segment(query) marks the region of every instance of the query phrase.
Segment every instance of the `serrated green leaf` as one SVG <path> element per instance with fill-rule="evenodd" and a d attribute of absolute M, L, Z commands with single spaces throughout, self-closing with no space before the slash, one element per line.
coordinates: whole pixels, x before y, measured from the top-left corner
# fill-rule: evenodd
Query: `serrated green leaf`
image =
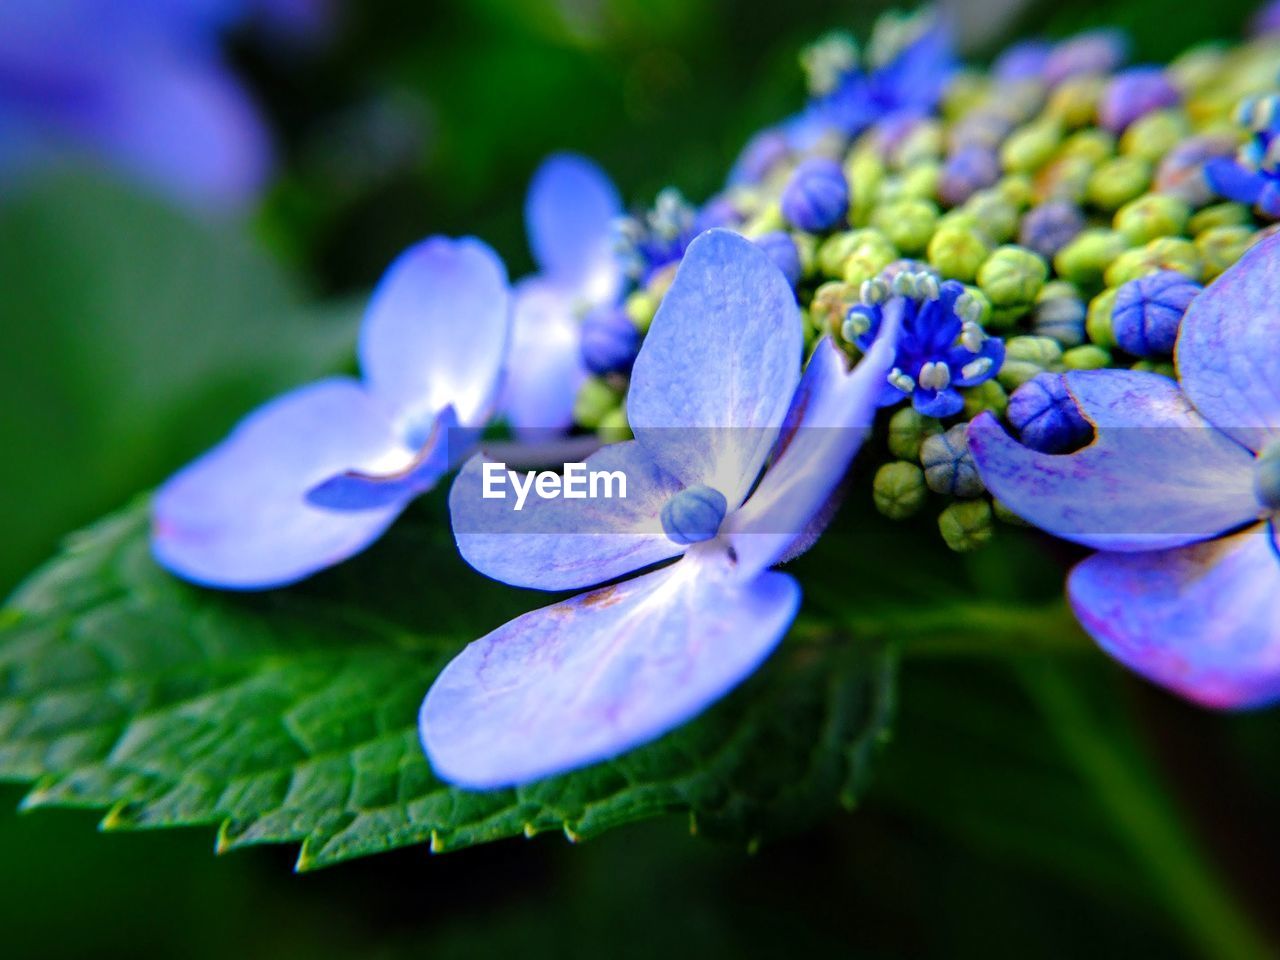
<path fill-rule="evenodd" d="M 478 793 L 452 788 L 434 778 L 417 746 L 417 706 L 436 673 L 464 643 L 515 614 L 532 596 L 485 581 L 458 560 L 436 497 L 368 554 L 302 587 L 259 595 L 221 593 L 190 587 L 159 570 L 149 555 L 144 501 L 74 537 L 63 555 L 34 577 L 13 599 L 0 630 L 0 779 L 36 781 L 23 806 L 105 807 L 104 829 L 135 829 L 217 823 L 220 851 L 258 843 L 301 842 L 300 870 L 419 842 L 446 851 L 515 835 L 562 830 L 573 840 L 663 812 L 688 811 L 698 832 L 753 840 L 790 829 L 856 797 L 890 710 L 891 666 L 887 657 L 849 644 L 792 643 L 739 692 L 678 732 L 611 762 L 518 789 Z M 366 607 L 376 594 L 379 617 L 363 612 Z"/>

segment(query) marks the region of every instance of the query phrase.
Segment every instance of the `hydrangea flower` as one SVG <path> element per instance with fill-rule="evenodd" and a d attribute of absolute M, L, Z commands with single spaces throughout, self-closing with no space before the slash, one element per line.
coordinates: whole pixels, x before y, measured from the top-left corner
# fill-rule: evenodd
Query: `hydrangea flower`
<path fill-rule="evenodd" d="M 914 409 L 926 416 L 944 418 L 960 413 L 965 403 L 957 389 L 979 385 L 997 375 L 1004 358 L 1004 341 L 986 334 L 978 321 L 981 309 L 966 293 L 964 285 L 952 280 L 940 283 L 930 271 L 904 271 L 897 274 L 891 283 L 879 278 L 864 283 L 861 293 L 862 303 L 851 308 L 841 333 L 848 340 L 866 351 L 878 338 L 887 317 L 901 327 L 894 362 L 878 397 L 879 406 L 892 406 L 910 396 Z"/>
<path fill-rule="evenodd" d="M 1155 373 L 1115 370 L 1065 373 L 1066 390 L 1093 429 L 1092 443 L 1060 456 L 1033 451 L 1008 437 L 989 413 L 973 420 L 968 443 L 987 488 L 1013 511 L 1048 532 L 1103 551 L 1083 561 L 1069 574 L 1068 594 L 1079 621 L 1108 653 L 1144 676 L 1204 705 L 1248 708 L 1280 698 L 1280 311 L 1280 237 L 1263 240 L 1193 300 L 1182 321 L 1176 347 L 1178 382 Z"/>
<path fill-rule="evenodd" d="M 584 157 L 565 153 L 548 157 L 533 177 L 526 200 L 525 217 L 530 246 L 539 272 L 518 282 L 514 292 L 512 358 L 501 407 L 516 434 L 524 436 L 566 430 L 572 425 L 574 400 L 590 371 L 583 355 L 583 319 L 593 310 L 606 312 L 599 322 L 607 324 L 624 288 L 625 275 L 615 251 L 615 225 L 624 209 L 616 187 L 601 169 Z"/>
<path fill-rule="evenodd" d="M 0 171 L 11 176 L 68 154 L 93 157 L 181 202 L 212 210 L 241 206 L 256 197 L 266 178 L 272 159 L 268 135 L 249 97 L 217 53 L 217 34 L 247 16 L 260 16 L 281 29 L 310 29 L 315 20 L 315 0 L 202 0 L 197 4 L 186 0 L 7 0 L 0 4 Z"/>
<path fill-rule="evenodd" d="M 677 557 L 677 562 L 517 618 L 468 646 L 440 675 L 422 704 L 422 742 L 437 774 L 464 787 L 491 788 L 523 783 L 607 758 L 652 739 L 694 716 L 750 674 L 779 643 L 795 614 L 801 593 L 795 580 L 768 567 L 807 546 L 833 492 L 874 417 L 876 396 L 893 352 L 887 341 L 877 345 L 852 374 L 831 340 L 821 340 L 801 380 L 802 324 L 792 288 L 762 250 L 732 232 L 715 229 L 692 243 L 649 331 L 634 367 L 627 411 L 636 439 L 603 448 L 586 461 L 588 470 L 623 471 L 627 479 L 626 499 L 537 500 L 515 513 L 509 501 L 482 497 L 485 463 L 473 457 L 456 479 L 450 499 L 454 530 L 463 556 L 479 571 L 507 583 L 550 591 L 598 585 Z"/>
<path fill-rule="evenodd" d="M 1275 219 L 1280 217 L 1280 139 L 1280 95 L 1243 100 L 1237 111 L 1237 121 L 1253 130 L 1252 136 L 1239 150 L 1234 158 L 1214 157 L 1204 164 L 1205 177 L 1212 189 L 1227 199 L 1252 206 L 1265 216 Z"/>
<path fill-rule="evenodd" d="M 357 344 L 363 379 L 336 377 L 301 387 L 268 403 L 244 419 L 223 442 L 166 481 L 154 498 L 152 544 L 156 559 L 175 574 L 204 585 L 255 590 L 291 583 L 355 554 L 379 537 L 406 505 L 463 457 L 493 409 L 507 348 L 510 306 L 504 265 L 480 240 L 434 237 L 409 249 L 389 268 L 370 301 Z"/>

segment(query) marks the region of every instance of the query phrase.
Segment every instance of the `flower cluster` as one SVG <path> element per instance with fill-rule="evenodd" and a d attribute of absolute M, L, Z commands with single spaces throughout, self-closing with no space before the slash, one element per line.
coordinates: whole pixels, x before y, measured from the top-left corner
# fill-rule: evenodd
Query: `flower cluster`
<path fill-rule="evenodd" d="M 1126 65 L 1124 39 L 1109 30 L 1011 49 L 987 73 L 959 68 L 937 21 L 920 16 L 885 20 L 864 55 L 845 34 L 828 35 L 803 54 L 812 99 L 800 112 L 750 139 L 719 193 L 698 206 L 667 189 L 650 209 L 629 213 L 606 175 L 583 157 L 555 155 L 534 175 L 525 212 L 537 273 L 510 286 L 498 258 L 477 240 L 428 239 L 394 265 L 373 299 L 359 343 L 363 378 L 306 386 L 253 414 L 220 446 L 171 480 L 155 499 L 155 555 L 174 572 L 206 584 L 246 588 L 284 584 L 346 557 L 375 539 L 409 501 L 459 465 L 449 504 L 459 550 L 475 569 L 511 585 L 551 591 L 598 588 L 523 616 L 474 641 L 437 679 L 421 710 L 422 742 L 438 774 L 476 789 L 522 783 L 612 756 L 668 731 L 726 693 L 771 653 L 796 613 L 800 585 L 771 567 L 808 547 L 820 533 L 849 464 L 875 426 L 873 503 L 890 518 L 907 518 L 935 504 L 940 537 L 957 552 L 981 548 L 1004 518 L 1102 549 L 1073 573 L 1069 590 L 1081 621 L 1108 651 L 1152 678 L 1207 704 L 1253 704 L 1280 696 L 1280 292 L 1273 279 L 1280 241 L 1269 237 L 1272 115 L 1280 54 L 1267 36 L 1232 50 L 1198 48 L 1167 67 Z M 542 499 L 519 507 L 487 494 L 488 462 L 475 440 L 493 417 L 525 441 L 593 435 L 603 443 L 586 468 L 626 476 L 631 491 L 621 500 Z"/>

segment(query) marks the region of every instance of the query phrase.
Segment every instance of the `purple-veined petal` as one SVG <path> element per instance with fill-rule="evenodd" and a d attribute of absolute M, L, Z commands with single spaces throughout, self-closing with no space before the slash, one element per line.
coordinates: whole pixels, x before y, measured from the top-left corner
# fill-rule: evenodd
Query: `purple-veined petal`
<path fill-rule="evenodd" d="M 1069 596 L 1078 619 L 1106 652 L 1143 676 L 1207 707 L 1230 708 L 1259 706 L 1280 698 L 1280 560 L 1271 544 L 1272 534 L 1261 524 L 1219 540 L 1162 551 L 1122 554 L 1102 552 L 1084 561 L 1073 570 L 1068 582 Z"/>
<path fill-rule="evenodd" d="M 501 408 L 514 431 L 520 436 L 539 437 L 566 431 L 572 426 L 575 399 L 588 375 L 581 352 L 581 324 L 568 291 L 545 279 L 534 277 L 520 282 L 515 289 L 510 360 L 506 371 Z"/>
<path fill-rule="evenodd" d="M 524 783 L 607 759 L 654 739 L 694 717 L 754 671 L 782 639 L 797 609 L 800 589 L 791 577 L 772 571 L 746 583 L 725 577 L 714 561 L 691 556 L 670 567 L 521 616 L 471 644 L 445 668 L 425 698 L 419 725 L 426 753 L 437 776 L 462 786 L 485 789 Z"/>
<path fill-rule="evenodd" d="M 627 403 L 628 419 L 633 432 L 657 462 L 686 485 L 708 484 L 725 495 L 731 510 L 737 507 L 753 484 L 783 422 L 799 378 L 803 335 L 798 306 L 785 276 L 755 244 L 727 230 L 711 230 L 692 242 L 658 311 L 634 365 Z"/>
<path fill-rule="evenodd" d="M 1197 414 L 1172 380 L 1154 373 L 1109 370 L 1066 373 L 1066 387 L 1095 431 L 1094 441 L 1076 452 L 1054 455 L 1034 451 L 1012 439 L 989 413 L 974 419 L 968 432 L 970 450 L 986 487 L 1016 514 L 1055 536 L 1098 548 L 1124 551 L 1161 549 L 1212 537 L 1257 517 L 1261 509 L 1253 490 L 1253 457 Z"/>
<path fill-rule="evenodd" d="M 801 537 L 812 533 L 811 524 L 824 510 L 874 421 L 881 385 L 894 359 L 897 328 L 888 323 L 871 349 L 850 373 L 844 354 L 826 336 L 819 342 L 806 368 L 792 406 L 777 456 L 746 503 L 729 518 L 726 533 L 737 555 L 740 575 L 750 577 L 781 559 Z"/>
<path fill-rule="evenodd" d="M 622 489 L 615 476 L 609 497 L 602 477 L 593 496 L 588 482 L 585 497 L 544 499 L 531 487 L 519 511 L 517 494 L 510 479 L 491 480 L 490 492 L 503 496 L 485 497 L 485 458 L 474 456 L 457 476 L 450 493 L 451 525 L 461 553 L 472 566 L 489 577 L 517 586 L 554 590 L 592 586 L 672 557 L 686 549 L 666 536 L 659 516 L 663 506 L 682 486 L 659 468 L 636 441 L 606 446 L 585 459 L 585 471 L 620 471 L 625 477 L 625 498 L 617 495 Z"/>
<path fill-rule="evenodd" d="M 388 268 L 371 299 L 360 334 L 358 349 L 362 371 L 371 391 L 397 412 L 401 430 L 413 447 L 420 446 L 439 412 L 452 404 L 462 426 L 481 426 L 494 402 L 509 341 L 509 298 L 505 268 L 495 253 L 479 239 L 432 237 L 409 248 Z"/>
<path fill-rule="evenodd" d="M 583 300 L 593 305 L 613 302 L 620 292 L 623 276 L 613 248 L 613 223 L 625 211 L 616 188 L 604 171 L 587 158 L 574 154 L 562 153 L 548 157 L 535 174 L 526 199 L 525 218 L 533 256 L 543 272 L 574 286 Z"/>
<path fill-rule="evenodd" d="M 337 512 L 308 505 L 306 491 L 333 475 L 353 467 L 368 470 L 408 461 L 412 455 L 399 445 L 384 410 L 355 381 L 335 378 L 297 389 L 265 405 L 245 418 L 224 441 L 169 479 L 154 497 L 152 544 L 157 561 L 176 574 L 201 584 L 238 589 L 258 589 L 288 584 L 355 554 L 377 538 L 403 508 L 404 501 L 358 512 Z"/>
<path fill-rule="evenodd" d="M 1175 356 L 1182 387 L 1202 416 L 1252 450 L 1259 451 L 1271 440 L 1280 439 L 1280 236 L 1270 236 L 1251 248 L 1241 259 L 1193 299 L 1181 323 Z"/>

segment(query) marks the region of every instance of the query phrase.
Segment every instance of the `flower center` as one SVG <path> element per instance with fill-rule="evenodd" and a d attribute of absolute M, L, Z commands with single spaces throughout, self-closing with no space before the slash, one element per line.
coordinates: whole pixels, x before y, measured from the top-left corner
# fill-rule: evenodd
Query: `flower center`
<path fill-rule="evenodd" d="M 1272 442 L 1259 454 L 1255 469 L 1255 489 L 1262 504 L 1270 509 L 1280 511 L 1280 439 Z"/>
<path fill-rule="evenodd" d="M 727 501 L 723 494 L 709 486 L 699 485 L 681 491 L 669 499 L 662 509 L 660 516 L 664 531 L 671 540 L 683 546 L 712 539 L 716 536 L 727 511 Z"/>

